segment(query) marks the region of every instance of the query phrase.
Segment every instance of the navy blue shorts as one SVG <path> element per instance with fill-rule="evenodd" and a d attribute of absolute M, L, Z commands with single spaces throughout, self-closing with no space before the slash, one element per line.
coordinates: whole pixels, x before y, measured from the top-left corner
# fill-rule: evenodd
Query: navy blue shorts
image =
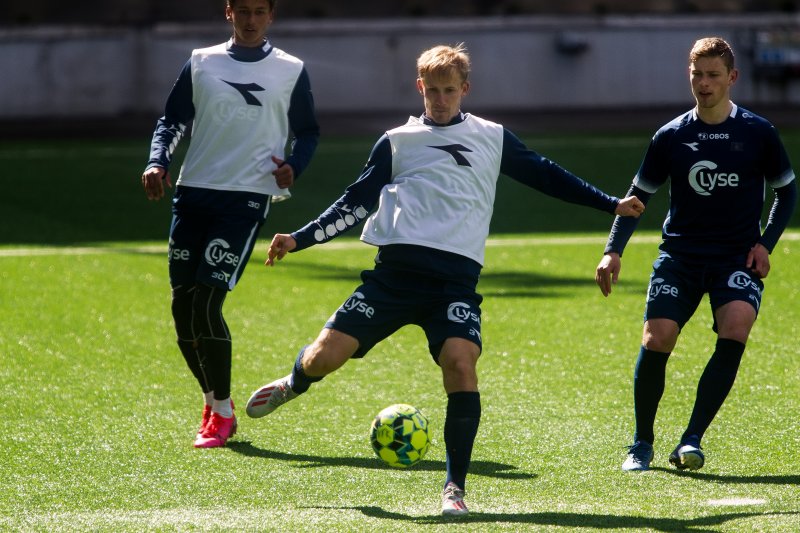
<path fill-rule="evenodd" d="M 193 285 L 197 282 L 232 290 L 241 277 L 255 245 L 259 231 L 264 223 L 269 207 L 269 195 L 244 192 L 215 191 L 190 187 L 178 187 L 173 200 L 173 215 L 169 240 L 169 273 L 171 286 Z"/>
<path fill-rule="evenodd" d="M 764 288 L 763 282 L 746 267 L 744 256 L 726 263 L 712 264 L 696 264 L 676 259 L 663 252 L 654 263 L 649 285 L 644 319 L 666 318 L 675 321 L 682 328 L 696 310 L 704 294 L 708 293 L 712 312 L 723 305 L 732 301 L 744 301 L 750 304 L 758 314 Z M 716 321 L 713 328 L 716 332 Z"/>
<path fill-rule="evenodd" d="M 362 358 L 373 346 L 405 325 L 412 324 L 420 326 L 425 333 L 431 355 L 437 362 L 442 345 L 447 338 L 454 337 L 470 340 L 481 348 L 481 314 L 480 305 L 482 298 L 473 287 L 436 278 L 424 277 L 414 273 L 378 267 L 373 270 L 361 272 L 362 283 L 331 317 L 325 326 L 355 337 L 359 342 L 359 347 L 353 357 Z"/>

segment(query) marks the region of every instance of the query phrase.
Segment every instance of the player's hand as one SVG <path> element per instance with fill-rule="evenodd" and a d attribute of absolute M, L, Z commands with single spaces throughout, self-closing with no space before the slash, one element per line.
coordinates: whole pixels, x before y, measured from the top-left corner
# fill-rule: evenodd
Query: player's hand
<path fill-rule="evenodd" d="M 172 187 L 170 175 L 164 168 L 158 167 L 151 167 L 142 174 L 142 184 L 148 199 L 155 201 L 164 197 L 164 183 L 166 183 L 168 187 Z"/>
<path fill-rule="evenodd" d="M 599 287 L 603 295 L 607 297 L 612 291 L 612 285 L 617 283 L 618 278 L 621 267 L 621 259 L 618 253 L 612 252 L 604 255 L 596 269 L 595 280 Z"/>
<path fill-rule="evenodd" d="M 274 266 L 274 261 L 283 259 L 284 256 L 289 252 L 295 249 L 297 245 L 296 240 L 291 235 L 285 234 L 276 234 L 273 238 L 268 250 L 268 254 L 264 265 L 270 266 Z"/>
<path fill-rule="evenodd" d="M 637 218 L 645 211 L 645 204 L 635 196 L 630 196 L 620 200 L 615 210 L 615 214 L 619 216 L 632 216 Z"/>
<path fill-rule="evenodd" d="M 272 156 L 272 161 L 278 166 L 272 173 L 276 180 L 276 182 L 279 188 L 284 189 L 291 187 L 294 182 L 294 171 L 291 165 L 285 163 L 285 161 L 274 156 Z"/>
<path fill-rule="evenodd" d="M 748 254 L 746 261 L 746 265 L 758 278 L 766 278 L 770 270 L 769 251 L 761 244 L 756 244 L 751 249 Z"/>

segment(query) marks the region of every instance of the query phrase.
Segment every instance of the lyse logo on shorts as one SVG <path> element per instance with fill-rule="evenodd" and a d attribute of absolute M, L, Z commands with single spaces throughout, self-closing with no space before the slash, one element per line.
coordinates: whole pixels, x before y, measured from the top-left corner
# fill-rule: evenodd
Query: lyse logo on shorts
<path fill-rule="evenodd" d="M 471 311 L 471 307 L 467 304 L 463 302 L 454 302 L 449 305 L 447 313 L 448 320 L 457 323 L 465 323 L 467 320 L 471 320 L 480 324 L 480 317 Z"/>
<path fill-rule="evenodd" d="M 347 299 L 341 307 L 342 312 L 346 312 L 353 311 L 363 313 L 368 318 L 372 318 L 374 314 L 374 308 L 370 306 L 365 302 L 363 293 L 355 292 Z"/>
<path fill-rule="evenodd" d="M 732 273 L 728 280 L 728 286 L 731 288 L 745 290 L 750 290 L 756 293 L 749 296 L 749 298 L 759 303 L 762 296 L 762 290 L 756 282 L 752 280 L 751 276 L 747 273 L 742 271 L 737 271 Z"/>
<path fill-rule="evenodd" d="M 666 295 L 678 298 L 678 288 L 672 285 L 664 283 L 664 278 L 655 278 L 651 280 L 648 290 L 648 301 L 652 301 L 660 295 Z"/>
<path fill-rule="evenodd" d="M 225 240 L 217 238 L 211 241 L 205 251 L 205 259 L 208 264 L 214 266 L 225 264 L 237 266 L 240 260 L 239 256 L 233 253 L 229 252 L 230 246 Z"/>

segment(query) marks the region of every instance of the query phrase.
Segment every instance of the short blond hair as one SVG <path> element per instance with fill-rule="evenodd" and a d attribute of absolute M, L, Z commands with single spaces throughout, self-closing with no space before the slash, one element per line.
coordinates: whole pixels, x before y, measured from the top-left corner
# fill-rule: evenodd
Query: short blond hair
<path fill-rule="evenodd" d="M 708 37 L 699 39 L 695 42 L 689 54 L 689 62 L 693 63 L 702 57 L 720 57 L 729 71 L 735 69 L 735 60 L 733 51 L 730 45 L 723 39 L 719 37 Z"/>
<path fill-rule="evenodd" d="M 446 75 L 453 72 L 458 74 L 462 82 L 467 80 L 469 76 L 471 65 L 469 56 L 466 47 L 463 42 L 453 46 L 443 45 L 439 45 L 424 51 L 417 60 L 417 68 L 418 78 L 423 79 L 428 76 Z"/>

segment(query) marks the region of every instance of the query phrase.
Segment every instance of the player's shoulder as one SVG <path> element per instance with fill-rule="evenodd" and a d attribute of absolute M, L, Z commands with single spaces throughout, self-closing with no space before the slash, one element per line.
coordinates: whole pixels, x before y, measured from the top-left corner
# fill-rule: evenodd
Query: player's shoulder
<path fill-rule="evenodd" d="M 206 56 L 220 54 L 227 54 L 226 43 L 221 43 L 206 47 L 197 48 L 192 51 L 192 56 Z"/>
<path fill-rule="evenodd" d="M 743 107 L 737 106 L 733 115 L 734 122 L 739 125 L 752 127 L 769 130 L 773 129 L 773 126 L 769 120 Z"/>
<path fill-rule="evenodd" d="M 303 62 L 300 58 L 289 53 L 277 47 L 273 47 L 271 54 L 275 59 L 289 63 L 293 63 L 302 66 Z"/>
<path fill-rule="evenodd" d="M 689 110 L 675 117 L 660 127 L 656 132 L 656 136 L 662 136 L 668 134 L 673 134 L 681 129 L 689 127 L 697 121 L 697 118 L 694 110 Z"/>

